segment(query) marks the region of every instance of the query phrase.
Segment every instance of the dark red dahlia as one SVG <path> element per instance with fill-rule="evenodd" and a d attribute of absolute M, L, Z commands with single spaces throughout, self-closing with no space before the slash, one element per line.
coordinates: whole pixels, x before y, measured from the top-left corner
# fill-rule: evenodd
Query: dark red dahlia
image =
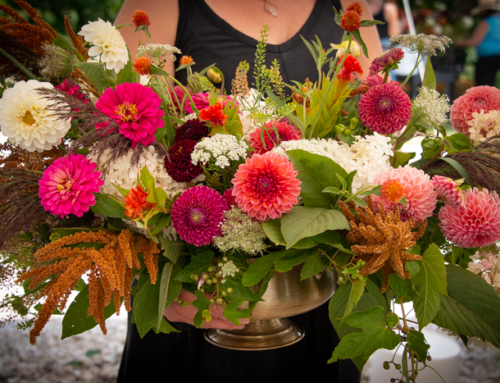
<path fill-rule="evenodd" d="M 183 140 L 181 141 L 175 142 L 171 149 L 169 150 L 164 162 L 168 174 L 177 182 L 189 182 L 204 172 L 200 165 L 193 165 L 191 158 L 191 153 L 193 152 L 194 148 L 198 142 L 193 140 Z"/>
<path fill-rule="evenodd" d="M 175 137 L 175 141 L 178 142 L 184 140 L 188 140 L 199 141 L 203 138 L 208 136 L 209 132 L 209 128 L 207 127 L 206 123 L 197 119 L 189 120 L 177 129 Z"/>

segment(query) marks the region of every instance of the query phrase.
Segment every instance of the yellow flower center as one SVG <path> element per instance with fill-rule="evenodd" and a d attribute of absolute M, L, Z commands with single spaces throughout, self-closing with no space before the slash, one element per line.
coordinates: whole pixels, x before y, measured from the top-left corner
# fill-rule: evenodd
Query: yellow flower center
<path fill-rule="evenodd" d="M 71 190 L 72 186 L 74 182 L 71 178 L 67 178 L 59 183 L 58 186 L 58 190 L 59 192 L 63 191 L 67 191 Z"/>
<path fill-rule="evenodd" d="M 401 200 L 404 196 L 404 190 L 403 185 L 399 182 L 395 180 L 389 180 L 391 181 L 387 181 L 382 185 L 381 192 L 382 197 L 388 200 L 393 202 L 397 202 Z"/>
<path fill-rule="evenodd" d="M 118 118 L 120 118 L 122 122 L 133 122 L 137 121 L 138 113 L 137 109 L 135 104 L 132 104 L 128 102 L 125 102 L 125 103 L 118 105 L 115 110 L 115 115 L 120 117 Z"/>
<path fill-rule="evenodd" d="M 32 125 L 36 122 L 32 114 L 28 111 L 24 116 L 23 119 L 24 123 L 28 125 Z"/>

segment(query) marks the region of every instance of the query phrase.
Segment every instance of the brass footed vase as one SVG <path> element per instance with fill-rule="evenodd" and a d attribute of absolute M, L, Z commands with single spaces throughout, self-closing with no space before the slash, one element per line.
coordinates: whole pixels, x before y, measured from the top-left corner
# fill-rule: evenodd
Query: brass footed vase
<path fill-rule="evenodd" d="M 210 329 L 205 331 L 205 339 L 210 343 L 217 346 L 230 349 L 252 351 L 267 350 L 289 346 L 301 340 L 306 335 L 302 328 L 286 318 L 304 313 L 314 309 L 327 301 L 333 294 L 337 285 L 337 275 L 325 271 L 300 282 L 300 275 L 302 264 L 287 272 L 276 274 L 271 280 L 261 302 L 257 304 L 251 316 L 251 321 L 241 330 L 232 330 Z M 255 292 L 259 285 L 254 285 Z"/>

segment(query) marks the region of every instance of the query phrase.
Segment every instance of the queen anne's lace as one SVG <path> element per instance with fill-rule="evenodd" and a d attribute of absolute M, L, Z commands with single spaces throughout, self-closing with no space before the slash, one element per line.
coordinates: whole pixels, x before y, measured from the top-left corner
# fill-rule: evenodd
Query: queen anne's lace
<path fill-rule="evenodd" d="M 177 60 L 176 59 L 175 54 L 181 54 L 181 50 L 174 46 L 167 44 L 148 44 L 144 46 L 139 46 L 137 50 L 137 57 L 148 57 L 151 59 L 163 59 L 167 58 L 173 61 Z"/>
<path fill-rule="evenodd" d="M 449 98 L 446 94 L 441 95 L 435 90 L 423 86 L 414 101 L 412 107 L 412 116 L 417 116 L 419 120 L 419 123 L 432 127 L 438 127 L 448 121 L 449 121 L 447 115 L 450 110 Z"/>
<path fill-rule="evenodd" d="M 436 56 L 436 50 L 440 50 L 443 53 L 452 41 L 449 37 L 445 36 L 428 35 L 421 33 L 417 35 L 405 34 L 397 35 L 390 38 L 390 42 L 393 44 L 399 44 L 404 47 L 408 48 L 410 52 L 419 52 L 424 55 L 429 55 Z"/>
<path fill-rule="evenodd" d="M 215 134 L 214 136 L 205 138 L 195 146 L 193 153 L 191 154 L 192 162 L 195 165 L 200 164 L 206 167 L 210 165 L 214 165 L 219 168 L 222 169 L 230 166 L 231 161 L 243 161 L 247 156 L 248 145 L 243 141 L 238 141 L 236 137 L 232 135 L 222 134 Z"/>

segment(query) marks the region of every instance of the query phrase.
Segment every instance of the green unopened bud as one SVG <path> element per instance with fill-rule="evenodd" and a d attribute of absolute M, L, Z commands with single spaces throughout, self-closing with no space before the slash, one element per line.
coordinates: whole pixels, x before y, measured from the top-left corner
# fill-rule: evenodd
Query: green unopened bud
<path fill-rule="evenodd" d="M 383 364 L 383 368 L 386 370 L 389 370 L 390 369 L 390 365 L 388 361 L 385 361 Z"/>
<path fill-rule="evenodd" d="M 215 67 L 211 67 L 207 72 L 207 76 L 213 83 L 218 84 L 222 82 L 223 75 L 221 71 L 217 68 Z"/>
<path fill-rule="evenodd" d="M 48 44 L 44 46 L 45 54 L 37 63 L 40 69 L 40 75 L 53 79 L 68 78 L 73 70 L 73 60 L 70 54 L 65 50 L 55 45 Z"/>

